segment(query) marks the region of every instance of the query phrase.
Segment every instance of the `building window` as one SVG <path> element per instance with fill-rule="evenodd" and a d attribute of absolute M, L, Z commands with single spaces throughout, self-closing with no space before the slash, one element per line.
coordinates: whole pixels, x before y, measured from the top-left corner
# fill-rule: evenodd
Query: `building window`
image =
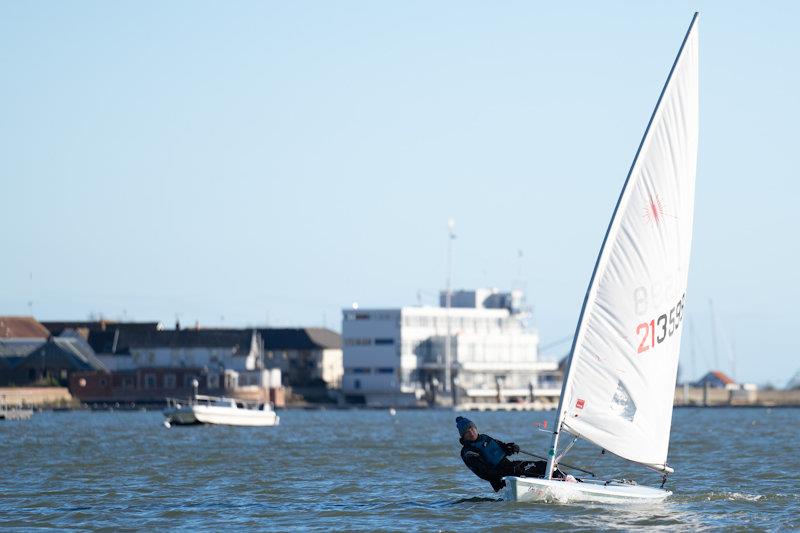
<path fill-rule="evenodd" d="M 133 387 L 133 378 L 130 376 L 124 376 L 122 380 L 122 387 L 125 389 L 132 389 Z"/>
<path fill-rule="evenodd" d="M 345 341 L 345 346 L 363 346 L 371 344 L 371 339 L 367 338 L 346 338 Z"/>
<path fill-rule="evenodd" d="M 394 343 L 394 339 L 392 338 L 376 338 L 374 342 L 375 345 L 393 345 Z"/>
<path fill-rule="evenodd" d="M 381 368 L 376 368 L 376 373 L 381 374 L 393 374 L 396 370 L 392 367 L 379 367 Z"/>
<path fill-rule="evenodd" d="M 361 383 L 359 379 L 355 379 L 354 382 L 354 388 L 356 389 L 360 389 L 361 387 Z"/>
<path fill-rule="evenodd" d="M 367 320 L 371 317 L 370 316 L 369 314 L 365 314 L 359 313 L 355 315 L 355 319 L 358 320 Z"/>
<path fill-rule="evenodd" d="M 345 369 L 345 372 L 349 374 L 369 374 L 371 373 L 371 369 L 367 367 L 353 367 Z"/>
<path fill-rule="evenodd" d="M 144 375 L 144 387 L 145 389 L 149 389 L 156 388 L 156 375 L 152 373 L 149 373 Z"/>
<path fill-rule="evenodd" d="M 176 375 L 171 373 L 164 375 L 164 388 L 171 389 L 177 388 L 176 387 Z"/>

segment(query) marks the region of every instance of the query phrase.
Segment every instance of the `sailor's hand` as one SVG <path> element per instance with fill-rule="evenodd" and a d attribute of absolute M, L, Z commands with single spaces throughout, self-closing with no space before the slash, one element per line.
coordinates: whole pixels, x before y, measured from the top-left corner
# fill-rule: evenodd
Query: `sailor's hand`
<path fill-rule="evenodd" d="M 512 442 L 507 445 L 507 451 L 509 455 L 519 453 L 520 449 L 520 447 L 519 446 Z"/>

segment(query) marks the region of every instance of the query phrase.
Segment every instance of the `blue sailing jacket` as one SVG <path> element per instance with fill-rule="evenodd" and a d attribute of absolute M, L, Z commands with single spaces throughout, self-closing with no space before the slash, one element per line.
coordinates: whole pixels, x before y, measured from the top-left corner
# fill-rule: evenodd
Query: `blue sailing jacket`
<path fill-rule="evenodd" d="M 496 440 L 484 434 L 480 434 L 475 441 L 462 441 L 463 445 L 468 448 L 477 451 L 481 456 L 484 461 L 493 466 L 497 466 L 502 459 L 506 457 L 506 453 Z"/>

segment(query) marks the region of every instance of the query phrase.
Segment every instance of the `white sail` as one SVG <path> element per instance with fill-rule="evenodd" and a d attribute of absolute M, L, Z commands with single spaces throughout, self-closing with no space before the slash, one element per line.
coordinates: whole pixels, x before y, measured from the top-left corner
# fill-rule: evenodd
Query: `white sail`
<path fill-rule="evenodd" d="M 598 259 L 588 291 L 573 345 L 558 416 L 563 428 L 623 458 L 667 471 L 666 465 L 686 292 L 691 243 L 698 136 L 698 33 L 695 15 L 647 129 L 621 194 Z"/>

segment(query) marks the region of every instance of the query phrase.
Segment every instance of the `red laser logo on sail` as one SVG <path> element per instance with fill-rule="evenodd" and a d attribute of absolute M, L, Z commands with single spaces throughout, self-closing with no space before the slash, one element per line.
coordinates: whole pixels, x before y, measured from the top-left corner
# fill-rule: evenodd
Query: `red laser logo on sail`
<path fill-rule="evenodd" d="M 651 223 L 660 224 L 665 216 L 662 201 L 656 194 L 655 197 L 651 196 L 648 203 L 644 208 L 644 217 L 647 223 Z"/>

